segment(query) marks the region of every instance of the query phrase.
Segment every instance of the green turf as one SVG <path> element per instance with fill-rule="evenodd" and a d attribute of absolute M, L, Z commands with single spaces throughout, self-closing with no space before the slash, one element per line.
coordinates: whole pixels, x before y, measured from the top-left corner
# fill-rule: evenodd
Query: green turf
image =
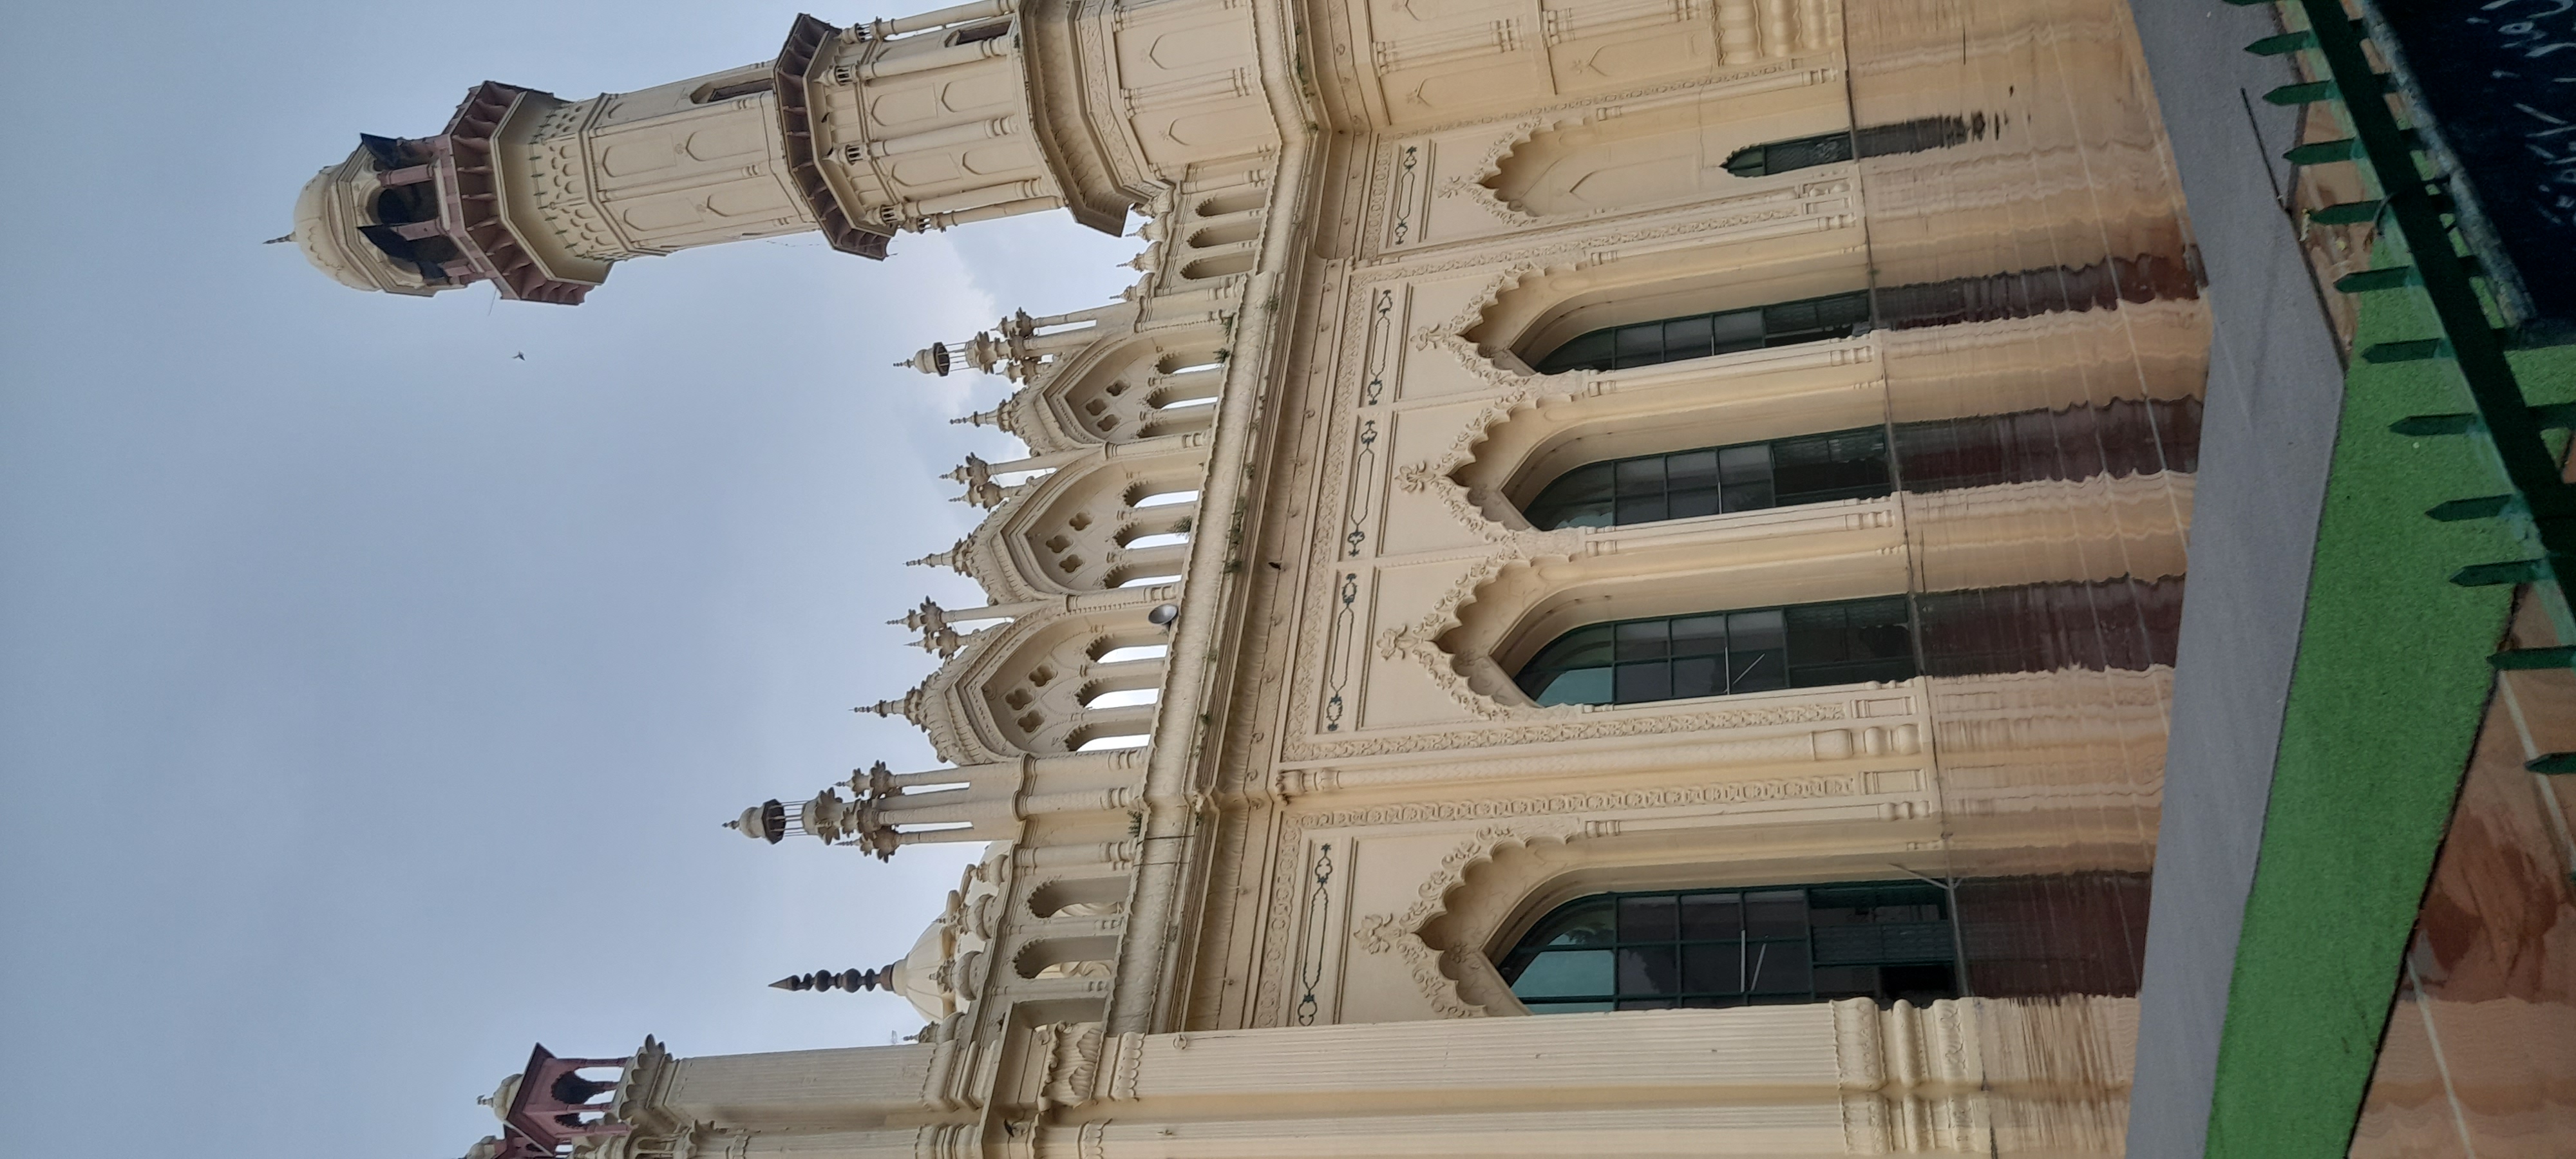
<path fill-rule="evenodd" d="M 2504 629 L 2511 589 L 2455 587 L 2446 578 L 2462 565 L 2526 557 L 2493 521 L 2439 523 L 2421 513 L 2444 500 L 2501 493 L 2505 486 L 2465 436 L 2410 438 L 2389 433 L 2389 423 L 2407 416 L 2469 409 L 2447 363 L 2369 364 L 2355 360 L 2346 391 L 2257 869 L 2246 909 L 2220 1051 L 2206 1154 L 2231 1159 L 2344 1156 L 2392 999 L 2403 952 L 2488 695 L 2491 673 L 2485 661 Z M 2576 348 L 2517 354 L 2517 374 L 2535 404 L 2576 396 Z M 2364 295 L 2360 346 L 2433 334 L 2404 293 Z"/>

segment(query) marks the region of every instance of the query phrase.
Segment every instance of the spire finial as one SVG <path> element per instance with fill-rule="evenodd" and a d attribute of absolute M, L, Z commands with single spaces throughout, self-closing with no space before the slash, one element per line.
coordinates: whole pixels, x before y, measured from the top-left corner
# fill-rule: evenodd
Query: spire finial
<path fill-rule="evenodd" d="M 909 360 L 896 363 L 896 367 L 908 367 L 925 374 L 941 377 L 948 375 L 953 364 L 949 348 L 943 342 L 934 342 L 929 346 L 919 351 Z"/>
<path fill-rule="evenodd" d="M 963 574 L 973 575 L 968 550 L 972 537 L 958 541 L 945 551 L 935 552 L 918 559 L 907 561 L 907 566 L 937 566 L 948 567 Z"/>
<path fill-rule="evenodd" d="M 899 716 L 918 722 L 917 714 L 923 693 L 917 686 L 900 698 L 881 701 L 874 704 L 856 707 L 853 711 L 859 713 L 872 713 L 884 719 Z"/>
<path fill-rule="evenodd" d="M 868 990 L 892 990 L 892 974 L 895 967 L 890 965 L 876 970 L 818 971 L 810 974 L 790 976 L 769 984 L 773 988 L 794 992 L 839 990 L 852 993 Z"/>

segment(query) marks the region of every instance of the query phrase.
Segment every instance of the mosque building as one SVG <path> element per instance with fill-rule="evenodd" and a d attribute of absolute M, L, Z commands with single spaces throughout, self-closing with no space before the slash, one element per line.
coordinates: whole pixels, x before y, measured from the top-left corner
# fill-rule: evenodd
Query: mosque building
<path fill-rule="evenodd" d="M 292 237 L 321 271 L 355 289 L 424 296 L 487 283 L 501 298 L 614 310 L 619 263 L 703 245 L 817 231 L 840 253 L 883 260 L 893 235 L 1052 212 L 1149 241 L 1121 298 L 932 342 L 907 364 L 924 375 L 999 375 L 1011 392 L 971 418 L 1026 448 L 952 473 L 982 524 L 916 562 L 970 576 L 984 605 L 906 613 L 938 670 L 868 709 L 921 727 L 941 768 L 867 767 L 752 803 L 729 825 L 752 843 L 816 840 L 883 859 L 925 842 L 983 843 L 944 911 L 900 962 L 785 979 L 786 989 L 892 990 L 926 1023 L 910 1044 L 699 1058 L 650 1039 L 619 1057 L 534 1056 L 489 1100 L 499 1121 L 470 1159 L 1290 1159 L 1303 1156 L 2118 1155 L 2125 1148 L 2213 334 L 2210 281 L 2136 23 L 2118 0 L 981 0 L 897 20 L 793 23 L 774 59 L 583 101 L 486 81 L 433 136 L 373 137 L 302 189 Z"/>

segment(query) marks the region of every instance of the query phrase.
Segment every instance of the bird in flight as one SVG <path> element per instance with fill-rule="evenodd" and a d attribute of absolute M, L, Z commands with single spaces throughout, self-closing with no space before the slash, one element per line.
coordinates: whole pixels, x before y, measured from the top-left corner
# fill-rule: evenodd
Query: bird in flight
<path fill-rule="evenodd" d="M 524 352 L 514 353 L 513 358 L 516 360 L 525 361 L 526 359 Z"/>

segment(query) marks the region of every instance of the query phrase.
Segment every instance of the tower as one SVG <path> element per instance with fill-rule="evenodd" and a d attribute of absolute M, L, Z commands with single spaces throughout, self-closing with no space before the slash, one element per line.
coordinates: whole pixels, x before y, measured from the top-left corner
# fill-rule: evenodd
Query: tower
<path fill-rule="evenodd" d="M 306 183 L 296 203 L 293 239 L 316 267 L 352 288 L 420 296 L 487 281 L 505 298 L 576 305 L 622 261 L 711 244 L 815 231 L 841 252 L 882 260 L 890 236 L 1063 207 L 1085 226 L 1120 233 L 1128 211 L 1205 161 L 1269 150 L 1276 136 L 1246 79 L 1252 40 L 1246 17 L 1223 6 L 1161 16 L 1151 47 L 1180 46 L 1113 63 L 1121 40 L 1097 34 L 1108 11 L 1072 12 L 1049 0 L 1022 14 L 1018 0 L 982 0 L 919 15 L 843 28 L 800 15 L 773 59 L 637 91 L 569 100 L 535 89 L 487 81 L 471 90 L 439 133 L 415 139 L 362 135 L 359 148 Z M 1078 97 L 1083 85 L 1111 75 L 1128 81 L 1113 111 Z"/>

